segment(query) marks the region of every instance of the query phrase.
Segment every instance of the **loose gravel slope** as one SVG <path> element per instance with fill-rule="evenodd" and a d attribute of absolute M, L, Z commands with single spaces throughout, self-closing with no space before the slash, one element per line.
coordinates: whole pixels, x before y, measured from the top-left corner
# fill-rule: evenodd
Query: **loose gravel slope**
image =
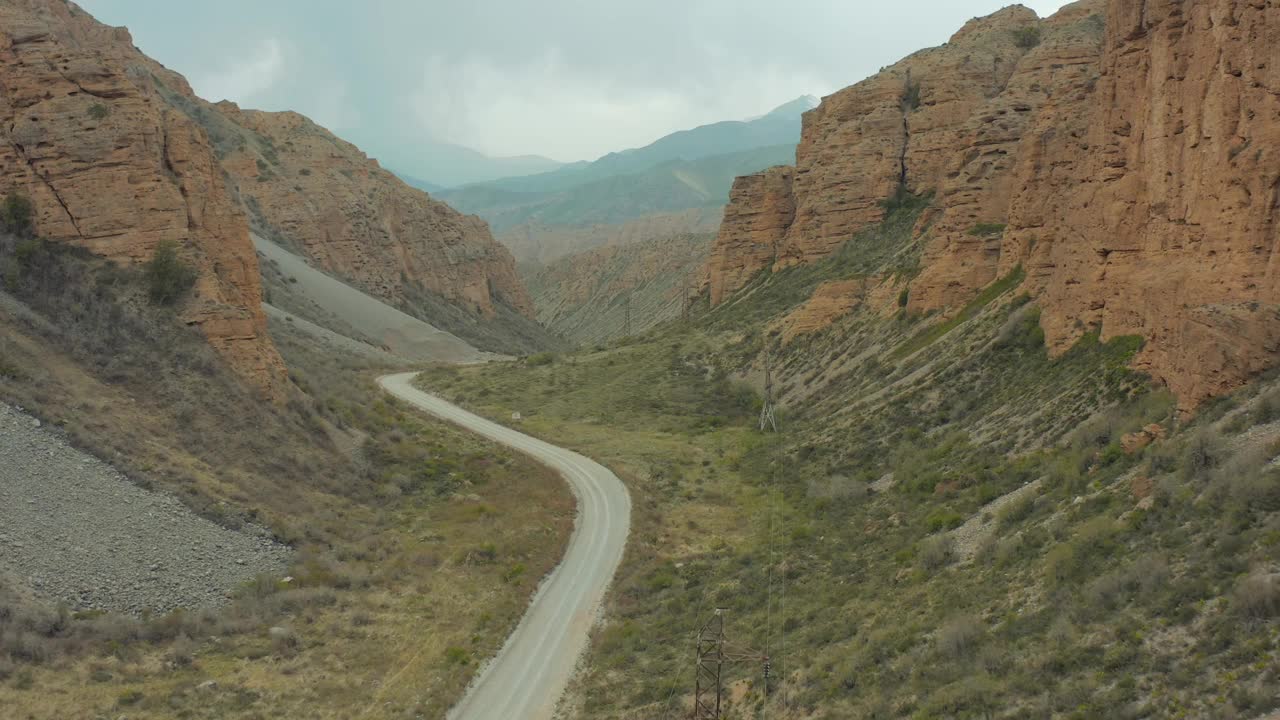
<path fill-rule="evenodd" d="M 196 515 L 171 496 L 145 490 L 108 465 L 69 446 L 61 436 L 15 408 L 0 403 L 0 575 L 29 588 L 37 596 L 78 609 L 106 609 L 137 614 L 145 610 L 161 613 L 179 607 L 204 607 L 220 604 L 235 587 L 261 573 L 282 574 L 289 558 L 290 549 L 269 539 L 260 527 L 234 532 Z"/>

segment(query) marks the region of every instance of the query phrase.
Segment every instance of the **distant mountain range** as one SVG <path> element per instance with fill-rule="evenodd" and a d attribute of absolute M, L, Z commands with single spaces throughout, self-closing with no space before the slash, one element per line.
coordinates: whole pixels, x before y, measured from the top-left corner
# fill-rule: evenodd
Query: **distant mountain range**
<path fill-rule="evenodd" d="M 397 144 L 393 160 L 383 164 L 392 165 L 406 182 L 429 192 L 444 188 L 492 181 L 504 178 L 548 172 L 563 166 L 560 162 L 542 156 L 532 155 L 505 157 L 493 157 L 463 146 L 428 140 L 416 140 Z"/>
<path fill-rule="evenodd" d="M 724 205 L 735 177 L 776 165 L 792 163 L 801 128 L 801 115 L 818 104 L 816 98 L 803 96 L 753 120 L 720 122 L 672 133 L 644 147 L 610 153 L 593 162 L 568 164 L 549 172 L 515 177 L 432 192 L 438 197 L 464 213 L 480 215 L 499 233 L 524 225 L 541 229 L 615 225 L 654 215 L 700 208 L 716 208 Z"/>
<path fill-rule="evenodd" d="M 617 224 L 652 214 L 725 205 L 734 177 L 794 161 L 795 144 L 783 144 L 690 160 L 672 159 L 636 173 L 590 176 L 580 185 L 549 191 L 519 191 L 504 188 L 501 183 L 476 185 L 439 192 L 435 195 L 463 213 L 481 215 L 497 233 L 530 221 L 550 225 Z"/>
<path fill-rule="evenodd" d="M 569 163 L 549 172 L 511 177 L 485 183 L 493 187 L 524 192 L 548 192 L 566 190 L 591 181 L 613 176 L 639 173 L 673 161 L 693 161 L 712 156 L 736 154 L 760 148 L 797 143 L 800 136 L 802 113 L 817 106 L 818 100 L 812 96 L 803 96 L 752 120 L 719 122 L 673 133 L 663 137 L 647 146 L 610 153 L 593 162 Z"/>

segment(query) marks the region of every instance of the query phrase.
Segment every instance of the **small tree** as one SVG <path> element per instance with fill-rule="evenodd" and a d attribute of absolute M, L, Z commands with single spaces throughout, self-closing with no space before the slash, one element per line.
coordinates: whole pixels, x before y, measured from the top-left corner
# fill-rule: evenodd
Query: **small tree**
<path fill-rule="evenodd" d="M 1029 50 L 1038 46 L 1041 42 L 1041 32 L 1039 28 L 1035 26 L 1027 26 L 1012 31 L 1015 43 L 1020 49 Z"/>
<path fill-rule="evenodd" d="M 0 213 L 0 220 L 7 232 L 24 237 L 30 237 L 34 231 L 33 219 L 34 209 L 30 199 L 18 192 L 14 191 L 6 195 Z"/>
<path fill-rule="evenodd" d="M 152 259 L 145 266 L 144 274 L 148 284 L 149 297 L 154 304 L 171 305 L 181 298 L 194 284 L 196 277 L 196 270 L 179 257 L 177 244 L 169 239 L 158 244 Z"/>
<path fill-rule="evenodd" d="M 907 82 L 904 88 L 901 100 L 902 105 L 905 110 L 910 111 L 918 109 L 921 104 L 921 87 L 919 82 L 913 82 L 908 78 Z"/>

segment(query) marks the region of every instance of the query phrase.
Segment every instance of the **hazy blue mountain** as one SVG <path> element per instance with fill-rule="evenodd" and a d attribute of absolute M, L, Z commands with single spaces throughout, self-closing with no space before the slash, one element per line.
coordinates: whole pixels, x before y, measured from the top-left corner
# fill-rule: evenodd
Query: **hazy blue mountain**
<path fill-rule="evenodd" d="M 380 158 L 384 165 L 392 165 L 403 171 L 402 177 L 413 177 L 416 182 L 409 183 L 418 187 L 429 186 L 444 188 L 547 172 L 562 167 L 562 163 L 542 156 L 530 155 L 507 157 L 491 157 L 470 148 L 446 143 L 419 139 L 399 144 L 392 156 L 382 152 Z"/>
<path fill-rule="evenodd" d="M 477 185 L 443 191 L 436 196 L 462 212 L 480 215 L 498 232 L 526 222 L 554 225 L 616 224 L 651 214 L 725 205 L 734 178 L 772 166 L 794 162 L 794 142 L 689 160 L 673 159 L 636 173 L 606 175 L 565 189 L 541 192 L 513 190 L 494 184 Z"/>
<path fill-rule="evenodd" d="M 746 121 L 724 121 L 672 133 L 644 147 L 610 153 L 593 162 L 568 164 L 550 172 L 505 178 L 484 184 L 504 189 L 522 192 L 555 192 L 612 176 L 639 173 L 672 161 L 692 161 L 712 156 L 733 154 L 754 149 L 798 143 L 801 129 L 801 114 L 817 105 L 818 100 L 811 96 L 802 96 L 773 110 L 765 115 Z"/>
<path fill-rule="evenodd" d="M 427 181 L 423 180 L 399 171 L 392 170 L 390 171 L 407 184 L 422 191 L 434 194 L 445 189 L 443 186 Z"/>

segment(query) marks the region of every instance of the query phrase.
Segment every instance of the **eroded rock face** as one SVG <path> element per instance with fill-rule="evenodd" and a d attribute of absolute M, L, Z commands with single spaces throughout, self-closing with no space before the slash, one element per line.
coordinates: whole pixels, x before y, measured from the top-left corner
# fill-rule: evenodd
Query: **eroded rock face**
<path fill-rule="evenodd" d="M 677 212 L 653 214 L 618 224 L 597 224 L 584 227 L 526 222 L 501 232 L 496 239 L 510 250 L 519 264 L 547 266 L 562 258 L 583 253 L 601 247 L 627 245 L 657 238 L 671 237 L 683 234 L 715 234 L 720 224 L 724 209 L 718 208 L 697 208 Z"/>
<path fill-rule="evenodd" d="M 273 399 L 282 398 L 286 379 L 285 366 L 266 332 L 256 254 L 250 242 L 246 220 L 223 183 L 222 173 L 204 132 L 154 95 L 149 73 L 125 62 L 118 46 L 132 47 L 127 31 L 101 26 L 73 5 L 55 0 L 12 0 L 0 5 L 0 193 L 20 190 L 34 201 L 36 232 L 49 240 L 74 243 L 113 261 L 134 264 L 150 259 L 160 241 L 173 240 L 198 273 L 195 289 L 179 310 L 186 321 L 198 326 L 231 367 Z"/>
<path fill-rule="evenodd" d="M 826 282 L 820 285 L 809 300 L 776 322 L 771 329 L 780 330 L 782 342 L 787 344 L 799 336 L 823 330 L 859 307 L 865 307 L 884 317 L 891 316 L 897 309 L 896 299 L 898 290 L 893 278 L 881 275 Z"/>
<path fill-rule="evenodd" d="M 406 184 L 355 147 L 297 113 L 242 110 L 228 101 L 211 107 L 233 123 L 218 130 L 228 138 L 221 144 L 222 162 L 249 211 L 316 266 L 345 279 L 369 293 L 395 304 L 401 304 L 413 285 L 484 316 L 494 316 L 496 302 L 502 302 L 531 319 L 534 312 L 529 294 L 519 279 L 511 252 L 494 240 L 486 223 L 477 217 L 463 215 Z"/>
<path fill-rule="evenodd" d="M 1136 364 L 1170 386 L 1185 410 L 1237 386 L 1253 374 L 1275 365 L 1280 349 L 1280 287 L 1277 282 L 1277 246 L 1280 242 L 1280 5 L 1240 0 L 1206 0 L 1190 3 L 1167 0 L 1111 0 L 1107 12 L 1107 41 L 1096 88 L 1083 106 L 1061 108 L 1058 127 L 1040 127 L 1028 140 L 1019 174 L 1027 188 L 1013 202 L 1000 265 L 1022 262 L 1029 271 L 1027 284 L 1043 303 L 1042 323 L 1052 348 L 1062 350 L 1091 328 L 1100 328 L 1103 338 L 1138 334 L 1147 341 Z"/>
<path fill-rule="evenodd" d="M 867 79 L 823 99 L 819 107 L 805 114 L 795 169 L 771 171 L 789 174 L 792 198 L 770 197 L 771 204 L 792 209 L 790 221 L 780 214 L 765 215 L 759 180 L 732 194 L 708 273 L 713 305 L 741 287 L 757 272 L 767 267 L 780 268 L 814 261 L 831 255 L 860 230 L 885 218 L 886 202 L 898 192 L 940 193 L 946 185 L 957 202 L 972 205 L 989 192 L 985 178 L 999 175 L 1003 167 L 993 167 L 987 142 L 1017 142 L 1019 120 L 1009 114 L 1027 112 L 1027 100 L 1015 97 L 1011 80 L 1031 48 L 1019 40 L 1019 31 L 1038 29 L 1041 24 L 1033 10 L 1013 5 L 988 17 L 972 20 L 945 45 L 917 53 Z M 759 231 L 754 224 L 731 224 L 730 218 L 753 218 L 767 216 L 768 233 Z M 776 243 L 767 253 L 762 244 L 769 239 Z M 780 234 L 775 225 L 786 220 Z"/>
<path fill-rule="evenodd" d="M 777 259 L 777 252 L 795 218 L 795 197 L 792 187 L 795 170 L 789 167 L 774 167 L 762 172 L 737 178 L 734 182 L 717 238 L 707 265 L 705 284 L 709 285 L 712 305 L 719 304 L 725 296 L 741 288 L 760 270 L 771 266 Z"/>
<path fill-rule="evenodd" d="M 1040 150 L 1034 138 L 1045 133 L 1064 133 L 1073 116 L 1087 115 L 1089 93 L 1097 78 L 1104 34 L 1103 2 L 1086 2 L 1073 4 L 1036 26 L 1040 43 L 1021 56 L 1000 93 L 983 101 L 962 123 L 955 138 L 957 145 L 942 179 L 924 189 L 935 193 L 936 212 L 921 264 L 921 272 L 911 284 L 909 311 L 925 312 L 962 306 L 980 288 L 1013 269 L 1016 263 L 1000 268 L 1002 237 L 1009 221 L 1010 204 L 1027 193 L 1026 159 Z M 1056 169 L 1050 165 L 1038 169 L 1051 175 Z"/>
<path fill-rule="evenodd" d="M 712 238 L 710 234 L 681 234 L 622 245 L 611 245 L 562 258 L 531 275 L 529 281 L 541 321 L 553 331 L 582 344 L 599 343 L 628 335 L 627 321 L 630 314 L 630 334 L 638 334 L 660 323 L 679 318 L 691 297 L 696 273 L 707 257 Z"/>
<path fill-rule="evenodd" d="M 1085 333 L 1098 330 L 1104 338 L 1139 334 L 1147 342 L 1134 364 L 1171 388 L 1187 411 L 1275 364 L 1280 350 L 1280 298 L 1275 257 L 1280 227 L 1280 10 L 1274 3 L 1222 0 L 1188 3 L 1171 0 L 1085 0 L 1039 23 L 1016 6 L 971 23 L 946 46 L 914 55 L 874 77 L 832 96 L 807 116 L 793 184 L 795 218 L 777 247 L 777 265 L 807 262 L 832 254 L 858 229 L 882 217 L 878 203 L 900 187 L 935 198 L 917 231 L 925 243 L 919 274 L 911 281 L 909 310 L 954 312 L 995 279 L 1024 266 L 1052 352 L 1062 352 Z M 726 226 L 712 257 L 732 256 L 708 270 L 717 302 L 768 263 L 764 252 L 740 252 L 745 234 Z M 900 94 L 918 84 L 920 108 Z M 1020 42 L 1029 26 L 1038 29 L 1037 43 Z M 750 214 L 751 209 L 730 207 L 725 216 Z"/>

